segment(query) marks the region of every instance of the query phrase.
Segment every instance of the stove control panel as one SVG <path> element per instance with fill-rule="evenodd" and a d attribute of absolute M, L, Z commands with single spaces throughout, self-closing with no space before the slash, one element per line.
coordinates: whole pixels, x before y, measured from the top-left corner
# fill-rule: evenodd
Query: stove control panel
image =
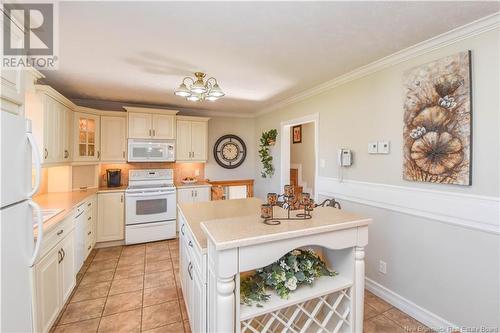
<path fill-rule="evenodd" d="M 129 170 L 129 180 L 160 180 L 173 179 L 173 169 L 143 169 L 139 170 Z"/>

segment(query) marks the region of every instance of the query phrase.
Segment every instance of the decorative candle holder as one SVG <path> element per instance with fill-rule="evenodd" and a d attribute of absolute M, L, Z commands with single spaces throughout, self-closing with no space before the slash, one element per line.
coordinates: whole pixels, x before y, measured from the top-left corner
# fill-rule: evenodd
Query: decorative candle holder
<path fill-rule="evenodd" d="M 280 220 L 303 220 L 312 218 L 311 212 L 314 207 L 314 200 L 311 199 L 309 193 L 301 193 L 295 194 L 295 189 L 293 185 L 285 185 L 283 194 L 279 195 L 275 193 L 267 193 L 267 204 L 263 204 L 261 207 L 261 216 L 266 224 L 274 225 L 281 224 Z M 287 216 L 282 218 L 274 217 L 273 210 L 274 205 L 280 207 L 287 211 Z M 303 211 L 292 217 L 290 212 L 293 210 L 297 210 L 297 207 Z"/>
<path fill-rule="evenodd" d="M 272 206 L 276 205 L 278 201 L 278 195 L 275 193 L 268 193 L 267 196 L 267 203 Z"/>

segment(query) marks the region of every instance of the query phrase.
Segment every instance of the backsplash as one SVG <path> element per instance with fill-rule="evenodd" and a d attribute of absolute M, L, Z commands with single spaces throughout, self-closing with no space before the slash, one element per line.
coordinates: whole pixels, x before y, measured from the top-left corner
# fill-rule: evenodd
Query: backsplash
<path fill-rule="evenodd" d="M 128 185 L 128 173 L 130 169 L 157 169 L 161 168 L 174 169 L 174 180 L 177 184 L 182 178 L 189 177 L 195 177 L 201 180 L 206 178 L 204 170 L 205 166 L 204 163 L 114 163 L 110 164 L 100 164 L 99 183 L 100 186 L 106 186 L 106 169 L 121 169 L 121 181 L 122 185 Z M 199 176 L 195 176 L 196 170 L 199 170 Z"/>

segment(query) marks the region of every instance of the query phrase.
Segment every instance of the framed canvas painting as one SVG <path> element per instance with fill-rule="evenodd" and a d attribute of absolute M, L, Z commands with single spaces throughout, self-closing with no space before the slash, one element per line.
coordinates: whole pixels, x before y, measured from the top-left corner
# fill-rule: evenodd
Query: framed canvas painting
<path fill-rule="evenodd" d="M 302 125 L 297 125 L 292 127 L 292 135 L 293 141 L 292 139 L 293 144 L 300 143 L 302 142 Z"/>
<path fill-rule="evenodd" d="M 471 123 L 472 119 L 471 106 L 471 51 L 464 51 L 411 69 L 405 73 L 404 80 L 405 98 L 404 102 L 403 157 L 403 179 L 410 181 L 465 185 L 471 185 L 471 140 Z"/>

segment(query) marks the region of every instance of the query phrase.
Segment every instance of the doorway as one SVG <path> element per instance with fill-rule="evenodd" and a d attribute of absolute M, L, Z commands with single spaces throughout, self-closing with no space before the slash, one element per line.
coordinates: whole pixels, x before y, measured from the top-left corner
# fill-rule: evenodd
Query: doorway
<path fill-rule="evenodd" d="M 295 186 L 297 191 L 309 192 L 317 200 L 318 157 L 318 148 L 319 132 L 318 128 L 319 114 L 314 114 L 280 123 L 282 136 L 281 141 L 281 189 L 283 189 L 284 185 L 291 184 Z"/>

